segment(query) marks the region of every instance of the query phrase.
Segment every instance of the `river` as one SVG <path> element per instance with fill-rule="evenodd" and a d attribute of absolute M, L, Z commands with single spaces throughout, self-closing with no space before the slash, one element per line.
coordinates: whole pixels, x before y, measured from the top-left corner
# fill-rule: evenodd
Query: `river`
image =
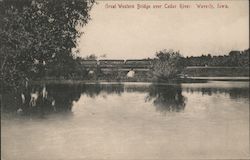
<path fill-rule="evenodd" d="M 162 84 L 140 83 L 110 83 L 88 84 L 49 84 L 33 85 L 23 92 L 25 100 L 19 95 L 8 94 L 3 96 L 1 107 L 1 156 L 3 160 L 56 160 L 61 159 L 65 160 L 92 159 L 204 159 L 228 159 L 233 158 L 237 159 L 250 158 L 249 147 L 249 82 L 209 81 L 205 83 Z M 30 92 L 35 98 L 34 103 L 30 103 L 31 99 Z M 38 93 L 38 98 L 34 96 Z"/>

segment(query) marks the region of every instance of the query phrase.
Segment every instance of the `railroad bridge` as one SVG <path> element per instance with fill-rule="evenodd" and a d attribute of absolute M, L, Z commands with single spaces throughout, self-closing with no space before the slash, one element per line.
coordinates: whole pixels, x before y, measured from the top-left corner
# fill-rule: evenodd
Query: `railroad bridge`
<path fill-rule="evenodd" d="M 98 74 L 99 79 L 109 79 L 126 78 L 124 77 L 130 78 L 134 77 L 138 80 L 142 80 L 148 77 L 149 70 L 151 69 L 152 65 L 152 60 L 147 59 L 145 60 L 132 59 L 128 60 L 114 60 L 110 59 L 108 60 L 83 60 L 82 63 L 83 67 L 87 69 L 89 75 L 97 75 L 93 73 L 96 73 Z M 102 72 L 100 74 L 99 70 L 100 71 Z"/>
<path fill-rule="evenodd" d="M 108 59 L 110 60 L 84 60 L 82 61 L 82 65 L 89 70 L 94 70 L 98 68 L 99 68 L 103 71 L 111 71 L 115 70 L 120 71 L 128 71 L 132 70 L 137 71 L 149 71 L 149 70 L 152 66 L 152 61 L 147 59 L 145 60 L 139 60 L 135 59 L 127 60 L 114 60 Z"/>

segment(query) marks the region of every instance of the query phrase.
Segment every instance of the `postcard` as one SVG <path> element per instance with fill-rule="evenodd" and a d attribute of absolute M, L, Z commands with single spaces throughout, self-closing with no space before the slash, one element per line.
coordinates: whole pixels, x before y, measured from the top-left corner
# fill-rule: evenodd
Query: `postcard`
<path fill-rule="evenodd" d="M 250 159 L 249 116 L 249 0 L 243 0 L 59 0 L 0 0 L 0 79 L 1 83 L 0 94 L 1 116 L 1 160 L 126 160 L 219 159 Z"/>

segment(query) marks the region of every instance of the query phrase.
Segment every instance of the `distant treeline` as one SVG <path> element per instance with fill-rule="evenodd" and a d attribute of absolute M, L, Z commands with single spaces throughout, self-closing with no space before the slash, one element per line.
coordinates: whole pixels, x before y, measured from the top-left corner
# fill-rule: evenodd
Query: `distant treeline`
<path fill-rule="evenodd" d="M 221 66 L 240 67 L 249 67 L 249 49 L 242 51 L 232 51 L 227 55 L 211 56 L 211 54 L 199 56 L 195 56 L 187 57 L 185 58 L 185 62 L 186 66 Z"/>
<path fill-rule="evenodd" d="M 249 49 L 247 49 L 243 51 L 230 51 L 229 54 L 214 56 L 210 55 L 212 54 L 197 56 L 192 56 L 182 57 L 182 63 L 180 64 L 187 66 L 206 66 L 227 67 L 249 67 Z M 150 59 L 152 58 L 146 58 L 142 59 L 131 59 L 127 60 L 117 59 L 113 59 L 99 60 L 100 65 L 102 66 L 109 65 L 117 66 L 125 65 L 125 67 L 129 67 L 127 66 L 134 67 L 132 66 L 137 67 L 148 68 L 150 65 L 156 58 Z M 85 58 L 78 57 L 77 60 L 83 64 L 88 68 L 88 67 L 92 65 L 96 66 L 98 63 L 97 57 L 95 55 L 91 55 Z"/>

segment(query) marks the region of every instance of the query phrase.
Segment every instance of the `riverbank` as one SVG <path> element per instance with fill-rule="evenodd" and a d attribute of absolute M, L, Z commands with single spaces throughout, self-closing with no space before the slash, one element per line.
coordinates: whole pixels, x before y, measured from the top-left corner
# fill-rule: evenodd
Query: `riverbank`
<path fill-rule="evenodd" d="M 39 84 L 43 83 L 48 84 L 86 84 L 105 83 L 118 83 L 129 82 L 148 83 L 165 83 L 163 82 L 165 81 L 151 81 L 147 80 L 141 81 L 136 81 L 132 79 L 120 80 L 79 80 L 55 79 L 45 79 L 43 80 L 35 80 L 30 83 L 35 84 Z M 170 83 L 204 83 L 208 81 L 248 81 L 250 80 L 249 77 L 189 77 L 187 78 L 182 78 L 165 82 Z"/>
<path fill-rule="evenodd" d="M 208 67 L 192 66 L 194 67 L 190 66 L 184 69 L 183 74 L 185 74 L 189 76 L 190 77 L 249 77 L 249 67 Z"/>

